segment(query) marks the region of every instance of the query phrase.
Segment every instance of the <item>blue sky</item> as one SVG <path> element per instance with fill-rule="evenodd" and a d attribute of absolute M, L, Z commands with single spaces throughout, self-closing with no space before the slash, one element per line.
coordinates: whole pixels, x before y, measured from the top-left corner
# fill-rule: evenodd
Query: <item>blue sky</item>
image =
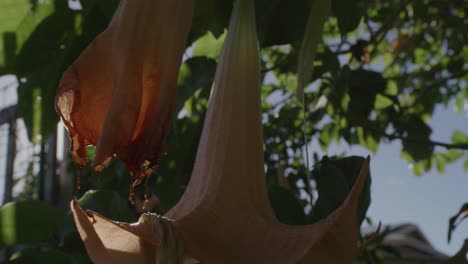
<path fill-rule="evenodd" d="M 444 174 L 439 174 L 435 169 L 420 176 L 415 176 L 405 160 L 400 158 L 401 144 L 398 140 L 389 144 L 381 144 L 377 153 L 373 154 L 361 147 L 346 148 L 349 154 L 364 155 L 371 154 L 371 164 L 372 184 L 371 189 L 372 201 L 368 214 L 375 222 L 382 221 L 382 224 L 396 224 L 404 222 L 411 222 L 416 223 L 431 242 L 435 248 L 451 255 L 458 251 L 462 245 L 465 238 L 468 238 L 468 220 L 457 228 L 449 245 L 447 241 L 448 219 L 457 212 L 464 203 L 468 202 L 468 174 L 463 171 L 463 158 L 455 163 L 447 166 Z M 468 135 L 468 117 L 464 115 L 457 115 L 450 105 L 447 110 L 439 106 L 429 124 L 434 128 L 431 139 L 449 142 L 453 131 L 457 129 Z M 335 146 L 329 151 L 336 151 L 344 148 Z"/>

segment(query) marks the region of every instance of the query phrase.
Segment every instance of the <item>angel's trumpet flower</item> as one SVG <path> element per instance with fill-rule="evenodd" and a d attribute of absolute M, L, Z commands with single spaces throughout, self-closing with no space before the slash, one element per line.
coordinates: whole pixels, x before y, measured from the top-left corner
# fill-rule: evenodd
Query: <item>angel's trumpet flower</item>
<path fill-rule="evenodd" d="M 85 148 L 87 144 L 97 146 L 93 166 L 96 171 L 100 171 L 107 166 L 114 153 L 123 161 L 138 183 L 144 175 L 150 172 L 164 152 L 162 145 L 170 130 L 175 107 L 177 78 L 187 37 L 191 23 L 193 8 L 193 0 L 121 0 L 119 5 L 107 29 L 96 38 L 91 44 L 67 70 L 62 77 L 56 97 L 56 109 L 68 129 L 71 139 L 71 151 L 75 164 L 81 167 L 85 166 L 87 161 Z"/>
<path fill-rule="evenodd" d="M 149 215 L 143 215 L 143 221 L 133 224 L 125 224 L 111 221 L 91 212 L 86 213 L 80 209 L 74 200 L 71 205 L 79 231 L 91 256 L 99 249 L 102 254 L 115 255 L 119 252 L 131 251 L 141 258 L 163 255 L 193 257 L 204 264 L 230 263 L 256 264 L 261 263 L 284 264 L 307 263 L 350 264 L 357 255 L 358 228 L 357 211 L 358 199 L 368 170 L 369 158 L 365 161 L 355 184 L 345 201 L 328 217 L 314 224 L 305 226 L 290 226 L 279 222 L 273 213 L 266 191 L 262 145 L 262 134 L 260 100 L 260 76 L 259 53 L 257 42 L 253 0 L 236 0 L 226 39 L 217 70 L 192 177 L 185 193 L 177 205 L 168 212 L 164 218 L 152 216 L 151 221 Z M 131 241 L 132 249 L 124 241 Z M 161 228 L 163 222 L 167 228 Z M 154 251 L 146 251 L 152 247 Z"/>

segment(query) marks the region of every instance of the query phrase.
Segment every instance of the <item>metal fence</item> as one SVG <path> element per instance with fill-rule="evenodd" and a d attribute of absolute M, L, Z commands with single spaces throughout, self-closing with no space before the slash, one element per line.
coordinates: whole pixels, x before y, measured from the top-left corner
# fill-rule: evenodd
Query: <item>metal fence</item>
<path fill-rule="evenodd" d="M 68 160 L 67 148 L 68 138 L 65 136 L 64 127 L 59 125 L 56 132 L 52 134 L 49 138 L 38 144 L 34 144 L 29 140 L 27 128 L 22 118 L 20 118 L 17 107 L 18 100 L 22 100 L 17 95 L 18 82 L 15 76 L 10 75 L 6 76 L 0 76 L 0 203 L 4 204 L 16 198 L 20 197 L 47 200 L 60 207 L 66 206 L 66 203 L 60 201 L 68 201 L 71 197 L 73 186 L 73 177 L 69 175 L 67 168 Z"/>

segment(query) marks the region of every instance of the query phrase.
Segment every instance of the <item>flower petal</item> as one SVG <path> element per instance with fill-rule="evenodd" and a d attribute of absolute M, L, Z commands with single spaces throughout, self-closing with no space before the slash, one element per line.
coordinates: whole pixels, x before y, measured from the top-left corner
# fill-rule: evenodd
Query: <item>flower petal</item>
<path fill-rule="evenodd" d="M 356 197 L 360 194 L 367 170 L 365 166 L 351 193 L 342 205 L 327 218 L 312 225 L 302 226 L 291 226 L 282 224 L 276 219 L 267 196 L 263 160 L 261 113 L 259 52 L 257 42 L 253 0 L 237 0 L 234 7 L 230 24 L 219 62 L 192 176 L 185 193 L 178 203 L 167 215 L 176 222 L 187 251 L 203 263 L 265 263 L 280 264 L 297 263 L 302 260 L 311 261 L 315 254 L 324 254 L 316 251 L 316 247 L 334 253 L 345 247 L 345 252 L 341 263 L 349 263 L 355 256 L 357 249 L 357 222 Z M 321 262 L 314 259 L 311 263 L 337 263 L 335 262 Z M 344 237 L 338 237 L 342 232 Z"/>
<path fill-rule="evenodd" d="M 56 109 L 69 131 L 72 142 L 71 150 L 75 163 L 81 167 L 87 163 L 85 145 L 96 145 L 96 156 L 92 166 L 97 172 L 107 166 L 114 153 L 123 161 L 138 183 L 143 175 L 149 173 L 164 153 L 163 143 L 170 130 L 175 106 L 177 77 L 191 21 L 193 9 L 193 1 L 177 0 L 173 1 L 161 0 L 157 1 L 151 0 L 134 1 L 122 0 L 108 28 L 100 34 L 63 75 L 56 97 Z"/>
<path fill-rule="evenodd" d="M 94 212 L 89 211 L 85 212 L 80 208 L 75 198 L 69 203 L 79 233 L 85 244 L 88 254 L 94 263 L 157 263 L 164 264 L 168 263 L 177 264 L 196 264 L 200 261 L 188 256 L 184 256 L 183 248 L 174 223 L 168 219 L 154 214 L 142 214 L 138 223 L 123 223 L 110 220 Z"/>
<path fill-rule="evenodd" d="M 358 213 L 358 208 L 359 198 L 366 178 L 368 174 L 370 158 L 368 156 L 361 168 L 360 173 L 350 193 L 341 206 L 337 209 L 326 219 L 330 224 L 327 233 L 315 244 L 311 248 L 307 254 L 303 259 L 301 263 L 316 263 L 341 264 L 352 263 L 359 253 L 359 249 L 357 244 L 359 236 Z"/>
<path fill-rule="evenodd" d="M 172 219 L 170 226 L 173 242 L 176 227 L 188 253 L 205 263 L 281 263 L 351 263 L 357 253 L 357 202 L 368 168 L 367 159 L 351 192 L 341 206 L 327 218 L 315 224 L 306 226 L 289 226 L 280 223 L 274 215 L 266 191 L 263 161 L 260 97 L 260 75 L 259 54 L 255 29 L 254 0 L 237 0 L 220 60 L 193 174 L 188 187 L 181 200 L 167 215 Z M 91 257 L 115 257 L 115 252 L 130 254 L 141 251 L 146 256 L 150 255 L 140 243 L 154 245 L 157 238 L 165 242 L 163 228 L 149 230 L 144 221 L 136 224 L 114 223 L 96 214 L 87 214 L 78 210 L 75 202 L 74 213 L 78 228 Z M 138 118 L 132 131 L 139 131 L 142 127 L 142 133 L 133 133 L 130 141 L 145 149 L 147 145 L 138 145 L 140 136 L 149 140 L 160 141 L 160 123 L 153 122 L 148 125 Z M 171 86 L 168 72 L 162 68 L 151 80 L 158 80 L 161 97 L 171 98 L 170 90 L 161 87 Z M 122 147 L 118 139 L 121 135 L 109 135 L 110 141 L 104 146 Z M 118 147 L 116 154 L 125 161 L 131 160 L 132 156 L 124 158 L 133 151 L 120 152 Z M 148 106 L 148 112 L 166 112 L 158 107 Z M 110 122 L 103 131 L 108 130 L 120 122 L 117 114 L 116 123 Z M 109 113 L 123 110 L 113 106 L 112 98 Z M 106 147 L 97 146 L 104 154 L 96 162 L 106 157 Z M 135 256 L 132 263 L 146 260 Z M 177 237 L 175 249 L 180 244 Z M 98 252 L 94 251 L 88 247 L 98 248 Z M 161 60 L 172 64 L 169 59 Z M 120 249 L 124 242 L 126 249 Z M 166 54 L 159 52 L 163 59 Z M 147 100 L 143 94 L 141 101 Z M 145 134 L 154 131 L 155 135 Z M 104 122 L 111 118 L 106 116 Z"/>
<path fill-rule="evenodd" d="M 154 263 L 156 255 L 156 245 L 154 244 L 154 239 L 148 238 L 149 235 L 154 234 L 151 224 L 147 223 L 145 224 L 133 225 L 114 222 L 106 218 L 95 213 L 88 213 L 82 210 L 75 199 L 71 201 L 70 205 L 77 228 L 80 235 L 85 244 L 89 256 L 94 263 Z M 146 237 L 147 241 L 136 234 Z M 122 228 L 123 224 L 127 229 Z M 130 232 L 131 229 L 134 233 Z M 153 240 L 153 243 L 149 242 Z"/>

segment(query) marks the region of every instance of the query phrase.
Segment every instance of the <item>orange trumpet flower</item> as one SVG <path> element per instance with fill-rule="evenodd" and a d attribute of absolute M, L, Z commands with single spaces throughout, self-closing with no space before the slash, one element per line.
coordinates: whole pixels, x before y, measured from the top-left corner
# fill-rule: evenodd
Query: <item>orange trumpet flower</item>
<path fill-rule="evenodd" d="M 64 72 L 56 97 L 56 109 L 68 129 L 71 139 L 71 151 L 75 164 L 80 167 L 86 166 L 87 161 L 85 147 L 89 145 L 96 145 L 96 155 L 92 166 L 98 172 L 108 165 L 113 154 L 123 161 L 135 180 L 134 185 L 138 184 L 144 176 L 148 176 L 164 152 L 163 143 L 170 130 L 176 101 L 176 84 L 186 40 L 191 23 L 193 8 L 193 1 L 175 0 L 171 1 L 153 0 L 137 1 L 121 0 L 119 5 L 107 29 L 97 37 L 73 64 Z"/>
<path fill-rule="evenodd" d="M 131 224 L 115 222 L 92 212 L 83 211 L 74 199 L 70 204 L 78 230 L 86 246 L 89 255 L 95 263 L 201 263 L 206 264 L 231 263 L 256 264 L 263 263 L 276 264 L 303 263 L 350 264 L 358 253 L 358 220 L 357 213 L 358 199 L 368 171 L 369 159 L 365 161 L 354 186 L 342 205 L 326 218 L 314 224 L 303 226 L 292 226 L 280 223 L 274 214 L 267 195 L 264 171 L 260 98 L 260 62 L 256 31 L 253 0 L 236 0 L 225 43 L 220 58 L 193 172 L 190 182 L 181 200 L 164 217 L 151 214 L 143 214 L 138 223 Z"/>

